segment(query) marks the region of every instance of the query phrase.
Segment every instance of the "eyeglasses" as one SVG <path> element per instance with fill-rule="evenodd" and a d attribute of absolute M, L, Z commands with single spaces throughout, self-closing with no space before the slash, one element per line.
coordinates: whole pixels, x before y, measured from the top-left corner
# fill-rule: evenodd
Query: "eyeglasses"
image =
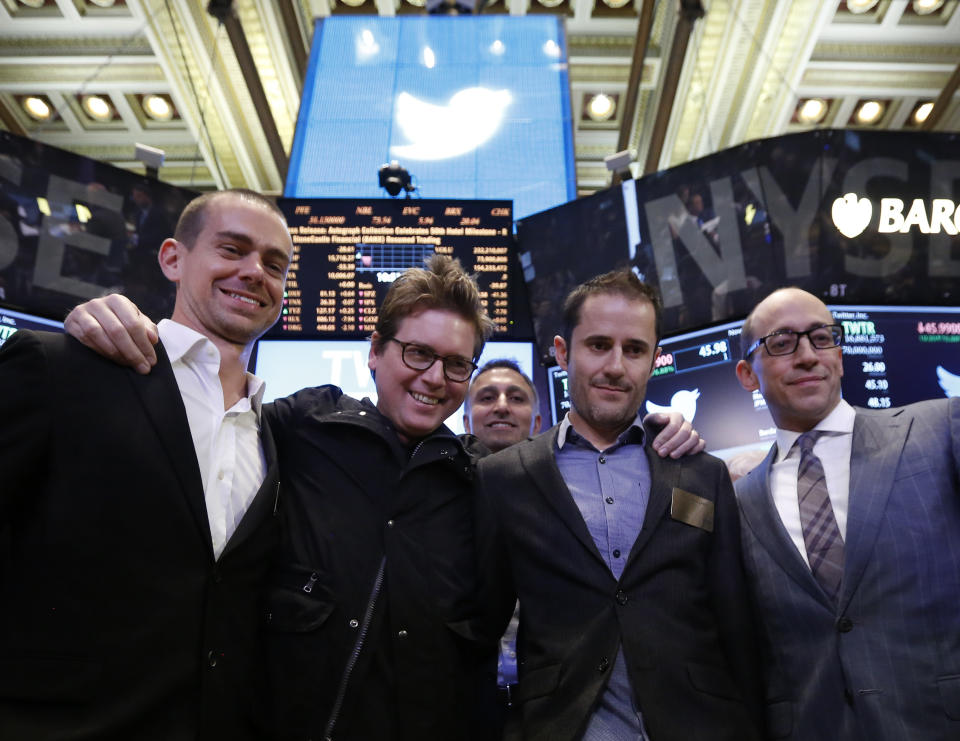
<path fill-rule="evenodd" d="M 800 332 L 788 330 L 781 330 L 762 337 L 753 343 L 744 355 L 745 360 L 762 345 L 766 348 L 767 353 L 772 356 L 779 356 L 792 354 L 798 349 L 800 338 L 806 336 L 814 349 L 827 349 L 838 346 L 842 343 L 844 335 L 842 325 L 832 324 L 824 325 Z"/>
<path fill-rule="evenodd" d="M 476 363 L 460 356 L 441 356 L 429 348 L 419 344 L 401 341 L 395 338 L 387 338 L 401 346 L 403 363 L 410 369 L 420 371 L 426 371 L 439 359 L 442 363 L 443 373 L 446 379 L 455 382 L 464 382 L 468 380 L 477 367 Z"/>

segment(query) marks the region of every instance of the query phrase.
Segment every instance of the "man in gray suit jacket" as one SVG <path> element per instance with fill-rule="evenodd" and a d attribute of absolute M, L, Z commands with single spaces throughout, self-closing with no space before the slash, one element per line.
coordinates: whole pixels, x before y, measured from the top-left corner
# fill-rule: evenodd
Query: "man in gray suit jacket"
<path fill-rule="evenodd" d="M 756 306 L 744 325 L 741 340 L 745 353 L 736 370 L 744 389 L 761 392 L 777 425 L 777 441 L 763 463 L 735 485 L 741 514 L 744 559 L 761 630 L 769 738 L 808 741 L 949 741 L 960 736 L 960 398 L 929 401 L 889 410 L 855 409 L 841 399 L 841 330 L 822 301 L 805 291 L 790 287 L 776 291 Z"/>

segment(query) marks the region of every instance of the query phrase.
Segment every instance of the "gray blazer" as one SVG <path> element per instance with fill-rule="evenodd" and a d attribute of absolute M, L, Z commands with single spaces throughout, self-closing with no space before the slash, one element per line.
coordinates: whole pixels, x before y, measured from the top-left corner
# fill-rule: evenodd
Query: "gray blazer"
<path fill-rule="evenodd" d="M 767 703 L 768 736 L 774 739 L 892 741 L 956 741 L 960 736 L 960 397 L 880 411 L 858 409 L 854 426 L 843 582 L 838 606 L 831 605 L 789 537 L 777 513 L 768 488 L 768 475 L 777 450 L 775 444 L 764 462 L 735 485 L 741 514 L 744 561 L 761 631 Z"/>

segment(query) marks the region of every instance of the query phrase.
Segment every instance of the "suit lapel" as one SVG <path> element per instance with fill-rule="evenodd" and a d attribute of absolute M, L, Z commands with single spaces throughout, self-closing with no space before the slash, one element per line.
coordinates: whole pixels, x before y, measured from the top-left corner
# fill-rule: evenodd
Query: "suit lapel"
<path fill-rule="evenodd" d="M 900 460 L 910 423 L 899 410 L 896 414 L 882 418 L 882 423 L 875 417 L 858 413 L 855 420 L 851 453 L 848 510 L 846 532 L 844 573 L 841 596 L 841 610 L 845 607 L 856 587 L 871 556 L 878 531 L 892 489 L 895 472 Z"/>
<path fill-rule="evenodd" d="M 146 412 L 146 416 L 154 428 L 166 456 L 181 485 L 181 490 L 200 536 L 212 557 L 213 552 L 211 535 L 206 510 L 202 479 L 183 402 L 170 362 L 161 342 L 156 345 L 158 360 L 157 365 L 150 374 L 143 376 L 131 372 L 127 375 Z"/>
<path fill-rule="evenodd" d="M 786 530 L 774 504 L 769 485 L 770 470 L 776 458 L 778 447 L 774 444 L 764 461 L 736 486 L 738 501 L 743 519 L 754 537 L 780 567 L 799 585 L 812 596 L 833 610 L 830 600 L 816 581 Z"/>
<path fill-rule="evenodd" d="M 559 426 L 555 426 L 552 430 L 517 448 L 521 464 L 539 492 L 546 500 L 569 530 L 604 567 L 609 570 L 588 530 L 579 508 L 573 498 L 556 464 L 555 453 Z"/>
<path fill-rule="evenodd" d="M 679 483 L 680 465 L 675 465 L 672 461 L 668 463 L 653 451 L 649 446 L 644 446 L 650 472 L 651 484 L 648 501 L 641 529 L 631 549 L 629 557 L 624 569 L 625 574 L 642 549 L 649 541 L 671 503 L 673 488 Z M 652 434 L 648 430 L 646 439 L 652 439 Z"/>

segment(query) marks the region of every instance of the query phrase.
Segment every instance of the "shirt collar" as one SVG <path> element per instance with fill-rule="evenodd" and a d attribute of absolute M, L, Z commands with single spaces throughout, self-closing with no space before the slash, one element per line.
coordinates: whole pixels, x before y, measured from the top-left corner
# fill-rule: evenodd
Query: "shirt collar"
<path fill-rule="evenodd" d="M 855 409 L 842 398 L 832 411 L 811 429 L 832 433 L 836 435 L 847 434 L 852 434 L 856 415 Z M 783 460 L 787 456 L 802 433 L 797 431 L 785 430 L 777 427 L 777 444 L 778 450 L 777 461 Z"/>
<path fill-rule="evenodd" d="M 162 319 L 157 325 L 159 335 L 171 364 L 178 362 L 191 363 L 206 367 L 213 375 L 218 375 L 220 364 L 220 352 L 213 342 L 207 337 L 191 328 L 169 319 Z M 265 389 L 264 381 L 252 373 L 246 372 L 246 396 L 259 421 L 261 413 L 262 399 Z"/>
<path fill-rule="evenodd" d="M 616 445 L 635 444 L 645 445 L 645 432 L 639 412 L 631 425 L 618 436 Z M 557 446 L 561 451 L 567 442 L 578 442 L 583 440 L 585 445 L 593 446 L 584 439 L 576 430 L 573 425 L 568 413 L 559 424 L 557 439 Z"/>

